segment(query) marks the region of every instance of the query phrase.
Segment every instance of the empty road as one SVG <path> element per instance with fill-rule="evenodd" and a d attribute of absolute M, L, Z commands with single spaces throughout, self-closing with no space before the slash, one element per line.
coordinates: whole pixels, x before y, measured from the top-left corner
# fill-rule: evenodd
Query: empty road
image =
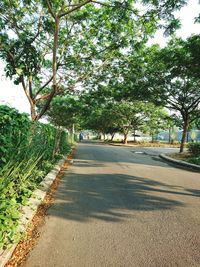
<path fill-rule="evenodd" d="M 41 236 L 38 243 L 23 266 L 30 267 L 123 267 L 129 267 L 195 266 L 200 266 L 200 174 L 176 168 L 167 164 L 158 157 L 156 150 L 148 149 L 116 147 L 95 143 L 81 143 L 78 147 L 74 160 L 74 164 L 67 170 L 65 175 L 56 194 L 55 203 L 48 211 L 45 225 L 41 229 Z"/>

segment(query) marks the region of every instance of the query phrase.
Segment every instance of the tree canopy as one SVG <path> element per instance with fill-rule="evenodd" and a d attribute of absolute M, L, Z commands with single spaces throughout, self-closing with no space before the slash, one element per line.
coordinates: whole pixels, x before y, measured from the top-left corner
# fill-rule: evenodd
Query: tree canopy
<path fill-rule="evenodd" d="M 37 120 L 41 118 L 48 109 L 51 101 L 55 95 L 70 91 L 78 84 L 82 83 L 92 76 L 99 74 L 100 70 L 107 68 L 116 64 L 125 51 L 129 51 L 137 49 L 143 43 L 147 41 L 148 37 L 154 33 L 158 25 L 162 23 L 168 33 L 177 27 L 179 23 L 173 16 L 173 11 L 180 9 L 187 1 L 181 0 L 170 0 L 154 1 L 150 0 L 136 1 L 129 0 L 119 1 L 112 0 L 104 1 L 96 1 L 88 0 L 76 2 L 78 1 L 57 0 L 52 2 L 48 0 L 18 0 L 12 1 L 2 0 L 0 4 L 0 29 L 1 33 L 0 42 L 0 56 L 6 63 L 6 75 L 12 79 L 17 84 L 21 84 L 31 106 L 31 115 L 33 120 Z M 43 102 L 43 109 L 37 109 L 37 105 Z"/>
<path fill-rule="evenodd" d="M 183 123 L 183 131 L 180 151 L 182 153 L 187 131 L 190 124 L 200 116 L 200 92 L 199 88 L 200 84 L 200 79 L 198 73 L 199 70 L 197 60 L 200 49 L 200 36 L 193 36 L 185 40 L 180 39 L 175 39 L 170 42 L 167 47 L 160 49 L 155 46 L 149 49 L 148 58 L 148 65 L 146 73 L 146 83 L 145 85 L 147 89 L 149 97 L 156 103 L 164 106 L 177 112 L 181 115 Z M 194 56 L 197 55 L 197 58 Z"/>

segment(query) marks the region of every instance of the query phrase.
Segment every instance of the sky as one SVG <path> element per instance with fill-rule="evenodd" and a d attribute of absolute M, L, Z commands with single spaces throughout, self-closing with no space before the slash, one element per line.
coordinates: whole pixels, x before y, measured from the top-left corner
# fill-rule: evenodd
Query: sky
<path fill-rule="evenodd" d="M 175 11 L 175 16 L 180 19 L 182 25 L 181 29 L 177 30 L 175 34 L 179 37 L 185 38 L 184 39 L 188 37 L 192 34 L 200 34 L 200 23 L 194 24 L 194 18 L 198 16 L 200 13 L 200 0 L 190 0 L 189 2 L 188 0 L 188 5 L 183 7 L 180 11 L 176 12 Z M 150 40 L 149 43 L 150 44 L 158 43 L 161 47 L 164 47 L 165 46 L 168 39 L 163 37 L 163 31 L 159 30 L 155 35 L 153 40 Z"/>
<path fill-rule="evenodd" d="M 0 60 L 0 104 L 6 104 L 17 109 L 21 112 L 25 112 L 29 113 L 30 109 L 28 101 L 25 95 L 21 86 L 17 86 L 13 84 L 13 82 L 9 79 L 5 77 L 4 69 L 4 65 Z M 200 34 L 200 24 L 194 24 L 194 17 L 199 15 L 200 11 L 200 4 L 199 0 L 190 0 L 187 6 L 183 7 L 180 11 L 174 14 L 181 19 L 182 26 L 183 27 L 176 32 L 177 36 L 184 38 L 186 38 L 192 34 Z M 149 40 L 149 44 L 157 43 L 162 47 L 166 45 L 167 39 L 163 37 L 163 33 L 160 29 L 155 35 L 154 39 Z"/>

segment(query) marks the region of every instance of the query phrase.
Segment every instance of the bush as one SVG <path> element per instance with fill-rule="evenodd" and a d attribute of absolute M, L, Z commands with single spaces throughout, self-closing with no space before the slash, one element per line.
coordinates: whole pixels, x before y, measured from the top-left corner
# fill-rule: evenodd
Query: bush
<path fill-rule="evenodd" d="M 25 113 L 20 114 L 14 109 L 4 105 L 0 106 L 0 144 L 1 144 L 0 149 L 0 165 L 1 165 L 7 162 L 10 158 L 11 157 L 16 154 L 16 150 L 17 148 L 25 146 L 27 144 L 28 140 L 29 131 L 31 126 L 31 123 L 28 117 Z"/>
<path fill-rule="evenodd" d="M 189 143 L 188 145 L 188 149 L 191 154 L 195 156 L 200 156 L 200 142 L 196 142 L 198 143 Z"/>
<path fill-rule="evenodd" d="M 193 157 L 186 160 L 190 163 L 192 163 L 198 165 L 200 165 L 200 156 L 198 157 Z"/>
<path fill-rule="evenodd" d="M 21 205 L 25 205 L 28 198 L 31 196 L 32 192 L 36 187 L 39 181 L 38 178 L 38 169 L 36 168 L 37 160 L 32 159 L 30 160 L 25 160 L 22 162 L 13 162 L 11 161 L 2 168 L 0 174 L 0 247 L 3 248 L 12 243 L 19 240 L 20 234 L 17 230 L 19 224 L 20 214 L 20 209 Z"/>
<path fill-rule="evenodd" d="M 33 122 L 29 119 L 27 114 L 23 113 L 21 114 L 13 108 L 6 106 L 2 105 L 0 108 L 0 145 L 0 168 L 2 168 L 5 164 L 11 160 L 23 160 L 24 158 L 28 159 L 34 156 L 42 157 L 39 164 L 46 160 L 52 161 L 56 158 L 57 154 L 64 154 L 68 151 L 70 147 L 67 136 L 66 132 L 60 128 L 58 129 L 53 126 L 49 124 L 43 124 L 39 122 Z"/>
<path fill-rule="evenodd" d="M 70 150 L 70 146 L 67 140 L 67 135 L 64 130 L 55 128 L 52 125 L 35 122 L 30 121 L 27 114 L 21 114 L 14 109 L 7 106 L 0 106 L 0 160 L 0 248 L 4 248 L 11 243 L 18 241 L 20 237 L 18 230 L 21 206 L 26 204 L 33 191 L 39 184 L 45 176 L 52 168 L 53 165 L 56 161 Z"/>

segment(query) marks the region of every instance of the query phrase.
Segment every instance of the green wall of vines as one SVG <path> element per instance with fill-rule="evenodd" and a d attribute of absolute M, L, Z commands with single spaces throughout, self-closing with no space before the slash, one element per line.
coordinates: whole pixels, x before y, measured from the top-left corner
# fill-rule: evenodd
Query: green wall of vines
<path fill-rule="evenodd" d="M 20 215 L 20 207 L 26 204 L 33 191 L 39 184 L 45 176 L 52 168 L 55 163 L 62 155 L 67 154 L 70 149 L 67 133 L 63 129 L 58 129 L 51 125 L 37 122 L 32 123 L 27 114 L 20 114 L 17 110 L 1 104 L 0 109 L 0 248 L 5 248 L 10 244 L 16 242 L 20 239 L 21 235 L 18 230 L 18 227 Z"/>

